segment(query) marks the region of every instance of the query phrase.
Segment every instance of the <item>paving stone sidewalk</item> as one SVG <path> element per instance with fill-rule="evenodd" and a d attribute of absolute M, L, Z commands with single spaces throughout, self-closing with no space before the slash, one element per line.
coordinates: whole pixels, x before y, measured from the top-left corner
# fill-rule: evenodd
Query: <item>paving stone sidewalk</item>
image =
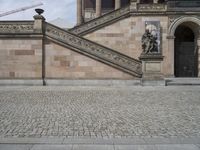
<path fill-rule="evenodd" d="M 0 139 L 6 139 L 53 138 L 64 138 L 68 139 L 73 138 L 87 138 L 92 139 L 96 138 L 101 139 L 128 139 L 135 138 L 146 139 L 166 138 L 164 139 L 177 138 L 189 138 L 199 140 L 200 134 L 200 86 L 176 87 L 134 87 L 128 86 L 130 87 L 0 87 Z M 198 149 L 198 142 L 194 145 L 188 145 Z M 0 146 L 6 146 L 5 143 Z"/>
<path fill-rule="evenodd" d="M 189 145 L 183 144 L 185 145 L 0 145 L 0 150 L 200 150 L 198 146 L 194 145 Z"/>

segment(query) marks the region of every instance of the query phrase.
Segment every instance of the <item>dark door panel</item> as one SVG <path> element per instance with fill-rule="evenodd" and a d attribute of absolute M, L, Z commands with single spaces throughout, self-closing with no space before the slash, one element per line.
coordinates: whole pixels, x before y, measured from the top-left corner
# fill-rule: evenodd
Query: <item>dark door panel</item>
<path fill-rule="evenodd" d="M 196 77 L 197 75 L 197 52 L 195 50 L 195 46 L 194 42 L 178 42 L 176 43 L 175 52 L 175 73 L 176 77 Z"/>

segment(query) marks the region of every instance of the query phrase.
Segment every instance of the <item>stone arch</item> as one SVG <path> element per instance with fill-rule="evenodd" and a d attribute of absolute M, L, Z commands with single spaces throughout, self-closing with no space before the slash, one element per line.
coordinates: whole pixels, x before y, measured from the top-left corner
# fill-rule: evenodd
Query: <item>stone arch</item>
<path fill-rule="evenodd" d="M 174 57 L 175 57 L 174 52 L 175 54 L 175 32 L 177 28 L 181 25 L 186 25 L 186 26 L 191 28 L 195 34 L 196 45 L 199 47 L 198 50 L 198 56 L 200 56 L 200 24 L 200 19 L 194 16 L 188 17 L 182 16 L 184 17 L 180 17 L 174 20 L 169 27 L 168 32 L 168 40 L 169 56 L 169 60 L 171 68 L 170 75 L 173 76 L 175 75 L 175 71 L 174 73 L 175 67 L 174 69 L 175 64 Z M 199 69 L 198 77 L 199 75 L 200 77 L 200 69 Z M 200 64 L 198 64 L 199 67 L 197 68 L 200 68 L 200 66 Z"/>
<path fill-rule="evenodd" d="M 177 27 L 183 23 L 187 22 L 191 22 L 197 24 L 200 28 L 200 20 L 198 18 L 194 17 L 181 17 L 177 19 L 170 25 L 168 35 L 170 36 L 174 36 L 175 30 L 176 32 Z"/>

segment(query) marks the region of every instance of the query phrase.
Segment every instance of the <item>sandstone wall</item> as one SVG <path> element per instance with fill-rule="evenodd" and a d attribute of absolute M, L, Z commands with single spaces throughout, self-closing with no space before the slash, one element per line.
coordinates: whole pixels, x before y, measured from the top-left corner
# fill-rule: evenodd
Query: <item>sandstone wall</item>
<path fill-rule="evenodd" d="M 42 40 L 32 39 L 30 40 L 26 38 L 21 39 L 19 38 L 12 39 L 8 38 L 9 39 L 0 39 L 0 77 L 1 79 L 8 78 L 6 79 L 13 78 L 24 78 L 22 79 L 28 78 L 28 79 L 32 78 L 36 79 L 37 78 L 41 78 L 42 76 Z"/>
<path fill-rule="evenodd" d="M 162 70 L 163 72 L 166 76 L 171 73 L 171 67 L 170 65 L 171 55 L 168 50 L 167 29 L 168 31 L 168 17 L 162 16 L 152 16 L 154 17 L 148 16 L 133 16 L 119 21 L 113 24 L 86 35 L 84 37 L 88 39 L 96 42 L 110 48 L 127 55 L 134 58 L 138 59 L 142 51 L 141 44 L 141 38 L 145 31 L 145 21 L 160 21 L 161 25 L 161 50 L 163 54 L 165 57 L 164 58 Z"/>
<path fill-rule="evenodd" d="M 46 59 L 46 78 L 53 78 L 74 79 L 133 79 L 134 77 L 128 74 L 109 66 L 83 55 L 66 48 L 63 47 L 59 45 L 49 41 L 46 41 L 45 47 Z"/>

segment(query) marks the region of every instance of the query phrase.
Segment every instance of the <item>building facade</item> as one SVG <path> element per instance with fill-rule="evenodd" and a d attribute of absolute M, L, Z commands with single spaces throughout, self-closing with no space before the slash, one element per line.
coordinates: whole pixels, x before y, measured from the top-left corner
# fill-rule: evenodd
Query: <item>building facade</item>
<path fill-rule="evenodd" d="M 139 81 L 154 80 L 164 81 L 165 78 L 200 78 L 200 39 L 199 35 L 200 21 L 200 2 L 196 0 L 179 0 L 174 1 L 154 0 L 126 0 L 112 0 L 108 1 L 100 0 L 77 0 L 77 26 L 69 30 L 65 30 L 47 23 L 42 15 L 39 14 L 34 16 L 34 21 L 0 21 L 0 75 L 1 83 L 13 82 L 17 80 L 23 82 L 31 82 L 45 84 L 57 83 L 61 84 L 65 81 L 70 82 L 84 80 L 121 80 L 128 81 L 135 80 Z M 94 18 L 86 13 L 94 13 Z M 109 8 L 109 12 L 103 11 Z"/>
<path fill-rule="evenodd" d="M 82 16 L 83 20 L 81 21 L 88 21 L 92 19 L 93 19 L 100 14 L 100 15 L 105 14 L 112 11 L 120 8 L 123 7 L 130 5 L 130 0 L 105 0 L 97 1 L 97 3 L 96 4 L 96 0 L 86 0 L 82 1 L 77 1 L 78 6 L 79 5 L 82 5 L 82 12 L 83 12 Z M 167 1 L 165 0 L 154 0 L 156 1 L 150 0 L 140 0 L 139 3 L 144 4 L 161 3 L 163 3 Z M 100 11 L 97 15 L 96 10 Z M 98 7 L 100 6 L 101 6 L 99 10 Z M 99 3 L 101 4 L 98 4 Z"/>

